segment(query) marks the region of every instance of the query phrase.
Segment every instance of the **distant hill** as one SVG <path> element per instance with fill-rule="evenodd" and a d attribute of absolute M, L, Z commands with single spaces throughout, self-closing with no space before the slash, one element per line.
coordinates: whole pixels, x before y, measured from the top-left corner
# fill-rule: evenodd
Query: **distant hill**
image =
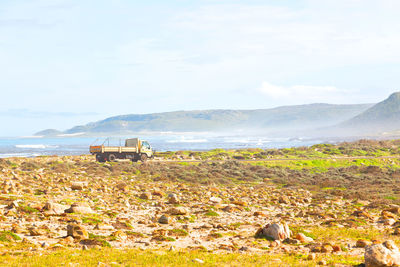
<path fill-rule="evenodd" d="M 370 108 L 374 104 L 339 105 L 325 104 L 310 104 L 308 105 L 286 106 L 269 109 L 247 110 L 213 110 L 191 111 L 182 111 L 147 114 L 134 114 L 117 116 L 75 127 L 61 133 L 66 134 L 86 133 L 84 134 L 103 134 L 107 135 L 116 134 L 125 134 L 143 132 L 162 132 L 166 131 L 183 132 L 201 132 L 205 131 L 222 132 L 242 130 L 243 131 L 252 131 L 261 132 L 267 134 L 273 134 L 291 136 L 295 133 L 318 127 L 325 127 L 339 123 L 354 117 Z M 44 131 L 37 133 L 37 135 L 43 135 Z M 49 133 L 55 133 L 52 129 Z"/>
<path fill-rule="evenodd" d="M 358 115 L 340 124 L 336 127 L 341 133 L 357 135 L 380 135 L 384 133 L 388 133 L 393 132 L 400 130 L 400 92 L 396 92 L 391 94 L 387 99 L 375 105 Z"/>
<path fill-rule="evenodd" d="M 62 132 L 55 129 L 47 129 L 36 133 L 35 135 L 38 136 L 56 136 L 60 134 L 62 134 Z"/>

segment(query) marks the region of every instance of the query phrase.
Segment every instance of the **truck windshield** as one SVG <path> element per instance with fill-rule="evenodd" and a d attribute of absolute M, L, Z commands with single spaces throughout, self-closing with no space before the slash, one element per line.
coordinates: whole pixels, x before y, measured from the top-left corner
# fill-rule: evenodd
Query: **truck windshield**
<path fill-rule="evenodd" d="M 149 149 L 150 149 L 150 145 L 145 141 L 143 142 L 142 143 L 142 147 Z"/>

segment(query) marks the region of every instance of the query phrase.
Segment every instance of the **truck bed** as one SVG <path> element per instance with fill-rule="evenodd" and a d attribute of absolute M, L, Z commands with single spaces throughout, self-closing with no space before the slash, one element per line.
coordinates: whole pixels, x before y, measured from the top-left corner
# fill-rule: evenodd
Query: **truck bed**
<path fill-rule="evenodd" d="M 138 153 L 138 147 L 134 147 L 116 146 L 107 146 L 101 145 L 103 146 L 90 146 L 90 153 L 122 153 L 126 152 L 133 153 L 133 152 Z"/>

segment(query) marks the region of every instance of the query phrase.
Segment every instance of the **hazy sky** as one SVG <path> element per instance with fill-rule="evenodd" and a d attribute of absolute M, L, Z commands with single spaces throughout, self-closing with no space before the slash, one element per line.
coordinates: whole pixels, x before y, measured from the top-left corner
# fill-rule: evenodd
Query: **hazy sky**
<path fill-rule="evenodd" d="M 104 118 L 111 115 L 182 110 L 227 108 L 238 109 L 271 108 L 276 106 L 319 102 L 332 103 L 360 103 L 381 101 L 392 92 L 400 89 L 400 1 L 396 0 L 261 0 L 232 1 L 216 0 L 171 0 L 165 1 L 103 0 L 1 0 L 0 5 L 0 85 L 1 95 L 0 122 L 9 126 L 1 128 L 0 136 L 13 135 L 27 135 L 46 128 L 68 129 L 72 126 Z"/>

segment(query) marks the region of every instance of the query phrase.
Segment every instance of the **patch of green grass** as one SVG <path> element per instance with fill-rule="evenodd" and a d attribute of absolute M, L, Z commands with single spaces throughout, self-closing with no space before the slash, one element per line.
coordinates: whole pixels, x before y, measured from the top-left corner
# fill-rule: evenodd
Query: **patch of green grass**
<path fill-rule="evenodd" d="M 210 210 L 208 210 L 205 214 L 205 216 L 216 217 L 216 216 L 220 216 L 217 212 Z"/>
<path fill-rule="evenodd" d="M 342 187 L 326 187 L 322 188 L 323 191 L 332 190 L 338 190 L 343 191 L 348 190 L 346 188 Z"/>
<path fill-rule="evenodd" d="M 99 249 L 92 249 L 84 251 L 80 250 L 64 249 L 51 253 L 32 255 L 28 257 L 24 254 L 16 255 L 6 255 L 0 256 L 0 265 L 15 266 L 61 266 L 68 265 L 91 266 L 98 266 L 100 262 L 110 266 L 112 263 L 124 266 L 215 266 L 222 265 L 251 267 L 249 266 L 316 266 L 318 261 L 322 259 L 326 260 L 329 265 L 339 264 L 350 265 L 357 265 L 363 262 L 363 256 L 339 255 L 334 254 L 326 255 L 318 255 L 316 259 L 310 261 L 305 259 L 305 255 L 299 254 L 251 254 L 229 253 L 211 253 L 200 249 L 191 251 L 171 251 L 128 249 L 122 249 L 103 248 Z M 204 263 L 196 263 L 194 259 L 201 259 Z"/>
<path fill-rule="evenodd" d="M 8 242 L 20 240 L 22 239 L 17 235 L 13 233 L 10 231 L 4 231 L 0 232 L 0 242 Z"/>
<path fill-rule="evenodd" d="M 171 229 L 173 230 L 169 230 L 169 234 L 171 235 L 178 236 L 188 236 L 189 234 L 186 230 L 182 229 Z"/>
<path fill-rule="evenodd" d="M 212 234 L 211 232 L 209 236 L 215 238 L 222 238 L 223 236 L 223 234 L 218 232 L 213 232 Z"/>
<path fill-rule="evenodd" d="M 95 225 L 102 222 L 102 220 L 96 217 L 92 216 L 88 217 L 82 217 L 82 223 L 90 224 L 91 225 Z"/>
<path fill-rule="evenodd" d="M 314 227 L 308 227 L 306 231 L 299 231 L 312 238 L 315 240 L 316 239 L 323 241 L 328 241 L 335 240 L 339 237 L 346 239 L 356 240 L 361 239 L 371 240 L 383 238 L 386 234 L 372 227 L 367 229 L 359 229 L 344 227 L 320 227 L 316 226 Z"/>
<path fill-rule="evenodd" d="M 142 233 L 130 231 L 126 231 L 125 233 L 129 236 L 138 237 L 142 238 L 146 236 Z"/>
<path fill-rule="evenodd" d="M 235 222 L 237 223 L 233 223 L 227 226 L 230 228 L 233 229 L 237 230 L 235 229 L 237 229 L 243 224 L 239 222 Z"/>
<path fill-rule="evenodd" d="M 105 236 L 97 235 L 90 233 L 89 234 L 89 239 L 94 240 L 95 240 L 103 247 L 107 247 L 111 248 L 112 247 L 110 243 L 107 241 L 112 241 L 116 240 L 116 238 L 112 236 Z"/>
<path fill-rule="evenodd" d="M 27 205 L 20 205 L 18 208 L 19 211 L 26 213 L 37 213 L 40 211 Z"/>

